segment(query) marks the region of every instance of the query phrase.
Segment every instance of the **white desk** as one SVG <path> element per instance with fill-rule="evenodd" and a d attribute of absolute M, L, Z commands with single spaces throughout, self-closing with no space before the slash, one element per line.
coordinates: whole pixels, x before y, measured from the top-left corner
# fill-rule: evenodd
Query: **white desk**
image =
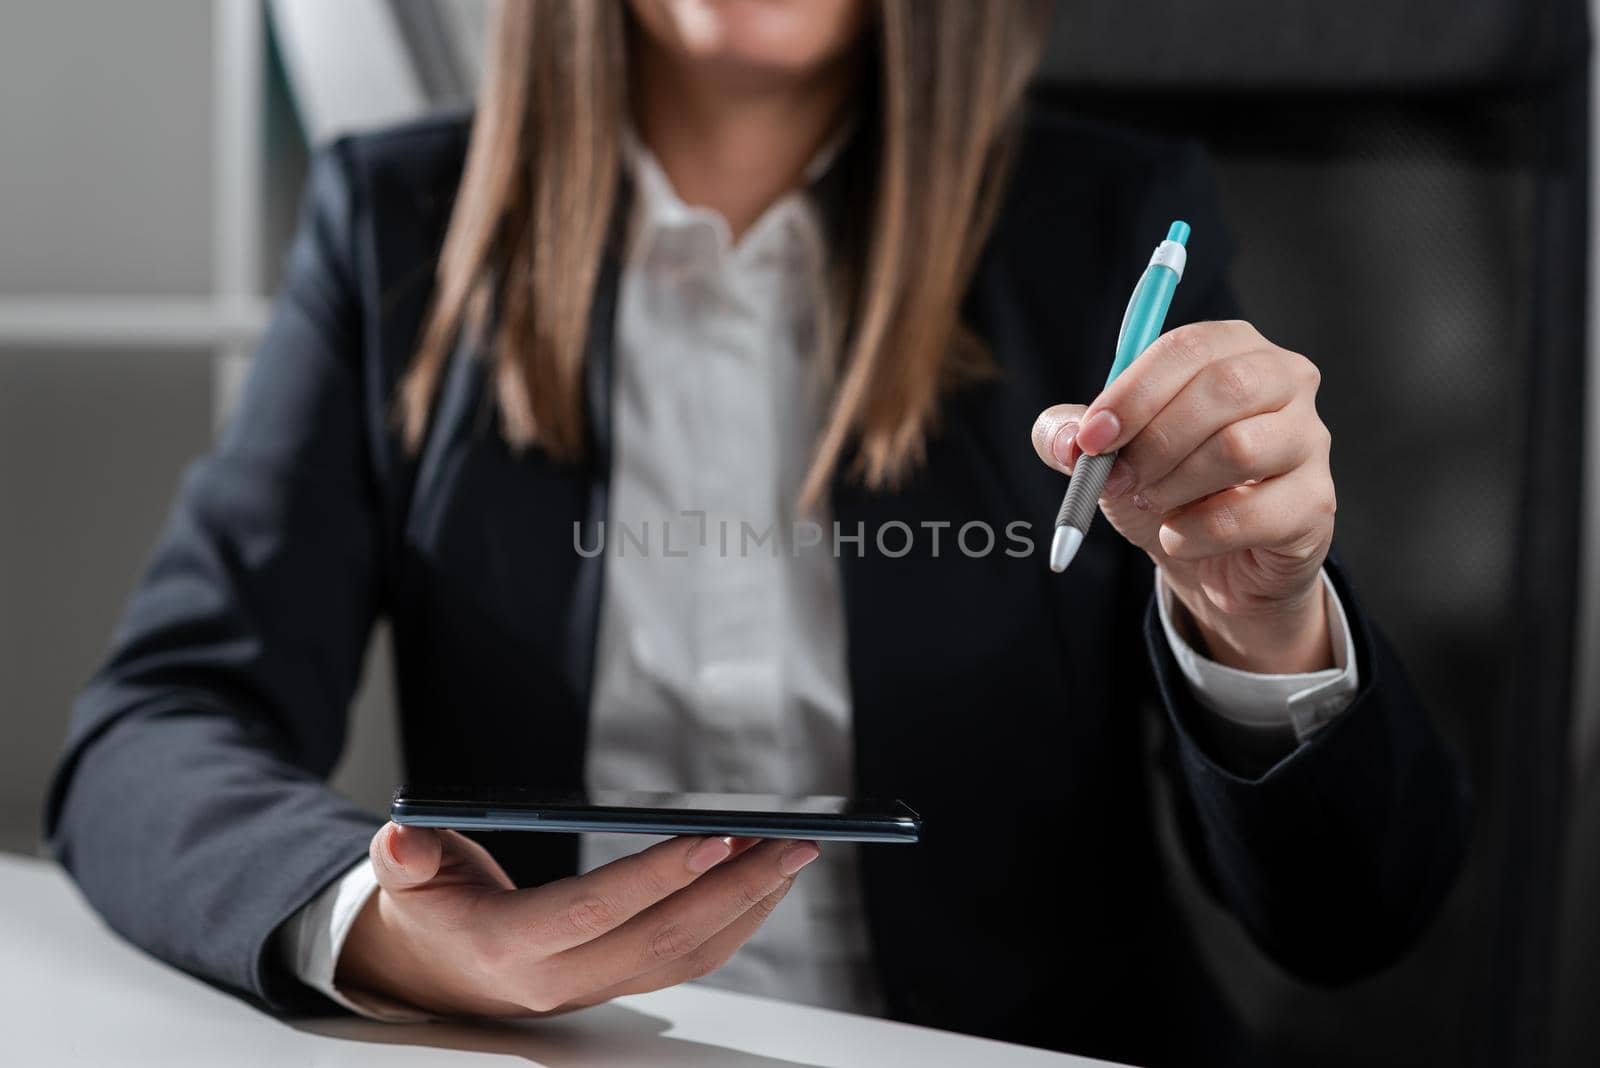
<path fill-rule="evenodd" d="M 312 1065 L 327 1068 L 441 1065 L 570 1068 L 836 1068 L 903 1065 L 924 1068 L 1089 1068 L 1102 1062 L 698 987 L 682 987 L 639 996 L 550 1020 L 517 1023 L 388 1025 L 347 1018 L 282 1021 L 151 959 L 110 933 L 59 870 L 40 861 L 0 855 L 0 1063 L 35 1066 Z"/>

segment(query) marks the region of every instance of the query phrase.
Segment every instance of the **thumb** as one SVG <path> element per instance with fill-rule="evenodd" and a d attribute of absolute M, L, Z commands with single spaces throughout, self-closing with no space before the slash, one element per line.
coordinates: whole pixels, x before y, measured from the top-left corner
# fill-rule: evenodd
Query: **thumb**
<path fill-rule="evenodd" d="M 397 891 L 412 888 L 428 882 L 438 874 L 443 856 L 443 842 L 438 832 L 427 828 L 403 827 L 391 822 L 376 831 L 370 843 L 369 855 L 379 886 L 386 890 Z"/>
<path fill-rule="evenodd" d="M 1041 460 L 1051 468 L 1069 475 L 1079 453 L 1075 441 L 1079 423 L 1087 406 L 1076 404 L 1058 404 L 1045 409 L 1036 419 L 1031 434 L 1034 447 Z"/>

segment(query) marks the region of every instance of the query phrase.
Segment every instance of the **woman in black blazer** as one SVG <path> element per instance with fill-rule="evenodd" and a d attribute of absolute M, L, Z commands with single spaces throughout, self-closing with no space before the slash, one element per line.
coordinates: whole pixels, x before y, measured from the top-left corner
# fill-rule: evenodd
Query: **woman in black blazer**
<path fill-rule="evenodd" d="M 317 156 L 282 293 L 239 409 L 214 453 L 192 468 L 106 664 L 81 695 L 46 817 L 57 854 L 112 924 L 159 957 L 288 1012 L 338 999 L 359 1011 L 527 1014 L 564 1011 L 740 965 L 783 896 L 832 870 L 868 937 L 854 952 L 865 992 L 841 1003 L 907 1020 L 1144 1063 L 1238 1063 L 1237 1037 L 1198 966 L 1161 866 L 1141 707 L 1160 705 L 1160 755 L 1189 863 L 1269 955 L 1303 978 L 1338 983 L 1383 968 L 1429 921 L 1460 863 L 1467 821 L 1463 779 L 1333 560 L 1333 494 L 1314 366 L 1239 321 L 1225 277 L 1228 250 L 1205 167 L 1191 148 L 1026 109 L 1022 95 L 1042 37 L 1043 4 L 629 2 L 506 4 L 476 122 L 450 117 L 340 141 Z M 723 771 L 687 774 L 702 789 L 753 779 L 773 756 L 860 794 L 908 798 L 927 820 L 922 845 L 865 850 L 831 870 L 812 844 L 673 839 L 580 876 L 576 841 L 555 836 L 468 837 L 384 826 L 328 789 L 371 627 L 381 615 L 393 634 L 407 773 L 417 781 L 581 787 L 632 728 L 673 745 L 709 748 L 693 687 L 672 689 L 672 642 L 646 656 L 612 632 L 673 639 L 734 611 L 706 586 L 585 546 L 657 488 L 725 464 L 775 472 L 749 499 L 833 533 L 820 556 L 773 557 L 739 595 L 777 589 L 790 639 L 756 648 L 752 670 L 814 652 L 815 694 L 787 667 L 747 690 L 820 722 L 841 750 L 734 747 Z M 1189 266 L 1163 337 L 1113 388 L 1099 392 L 1126 294 L 1171 218 L 1193 223 Z M 1049 523 L 1077 455 L 1121 449 L 1098 523 L 1065 576 L 1045 570 Z M 718 379 L 688 347 L 708 337 L 739 350 Z M 667 300 L 699 261 L 729 290 Z M 688 430 L 734 445 L 690 462 Z M 669 422 L 723 398 L 725 420 Z M 665 725 L 646 694 L 689 717 Z M 772 395 L 747 397 L 730 383 L 760 380 Z M 808 935 L 782 945 L 807 968 Z M 742 697 L 719 707 L 737 733 Z"/>

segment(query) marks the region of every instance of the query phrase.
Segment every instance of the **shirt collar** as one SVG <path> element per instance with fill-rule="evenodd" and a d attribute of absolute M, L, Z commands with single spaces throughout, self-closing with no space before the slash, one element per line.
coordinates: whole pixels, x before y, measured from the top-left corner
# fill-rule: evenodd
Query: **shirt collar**
<path fill-rule="evenodd" d="M 682 200 L 659 162 L 630 124 L 624 127 L 621 145 L 622 162 L 632 185 L 625 263 L 632 265 L 641 264 L 662 234 L 675 229 L 704 228 L 714 238 L 719 254 L 739 258 L 772 249 L 804 258 L 811 267 L 819 266 L 827 253 L 822 220 L 809 188 L 830 168 L 854 131 L 857 119 L 853 116 L 838 127 L 803 170 L 805 186 L 786 193 L 769 206 L 734 246 L 727 221 L 713 209 L 689 205 Z"/>

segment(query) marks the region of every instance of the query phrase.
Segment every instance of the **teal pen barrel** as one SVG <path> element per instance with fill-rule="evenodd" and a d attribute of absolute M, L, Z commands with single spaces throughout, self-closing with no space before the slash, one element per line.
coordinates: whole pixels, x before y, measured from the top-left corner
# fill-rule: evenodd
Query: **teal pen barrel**
<path fill-rule="evenodd" d="M 1146 271 L 1135 288 L 1126 309 L 1113 364 L 1106 380 L 1107 387 L 1159 336 L 1179 281 L 1179 275 L 1171 268 L 1153 264 Z"/>

